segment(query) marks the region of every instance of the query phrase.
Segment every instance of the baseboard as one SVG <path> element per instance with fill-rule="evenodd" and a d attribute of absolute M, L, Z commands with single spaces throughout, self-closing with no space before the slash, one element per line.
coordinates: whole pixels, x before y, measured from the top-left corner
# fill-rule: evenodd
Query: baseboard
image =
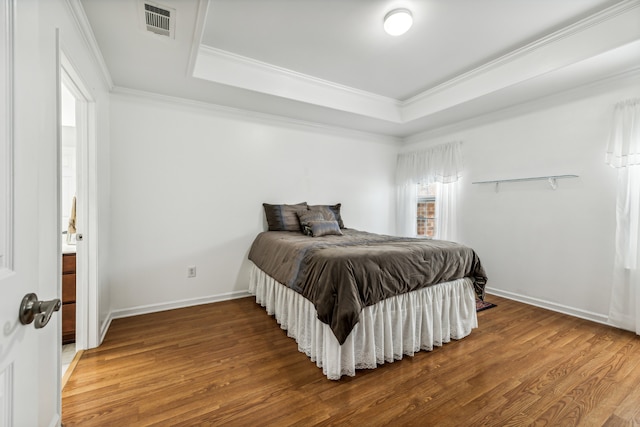
<path fill-rule="evenodd" d="M 113 317 L 112 312 L 109 312 L 107 316 L 100 329 L 100 333 L 98 345 L 99 346 L 101 345 L 105 337 L 108 330 L 113 319 Z"/>
<path fill-rule="evenodd" d="M 495 295 L 516 301 L 572 316 L 602 324 L 612 326 L 608 321 L 608 316 L 556 303 L 511 292 L 493 288 L 487 286 L 486 290 L 487 294 Z"/>
<path fill-rule="evenodd" d="M 252 296 L 248 291 L 234 291 L 234 292 L 198 298 L 182 300 L 165 303 L 147 305 L 134 307 L 126 309 L 115 310 L 109 313 L 100 332 L 100 344 L 101 344 L 113 319 L 129 317 L 137 315 L 146 314 L 174 309 L 230 300 Z M 608 321 L 608 317 L 604 315 L 540 299 L 490 287 L 486 287 L 487 294 L 494 295 L 535 306 L 602 324 L 611 325 Z"/>
<path fill-rule="evenodd" d="M 235 291 L 229 293 L 197 298 L 176 301 L 135 307 L 125 309 L 115 310 L 110 313 L 109 324 L 111 319 L 116 319 L 157 312 L 193 306 L 212 303 L 252 296 L 246 291 Z"/>
<path fill-rule="evenodd" d="M 63 376 L 61 383 L 61 389 L 63 390 L 72 374 L 79 361 L 81 357 L 84 352 L 84 350 L 79 350 L 74 356 L 74 357 Z"/>

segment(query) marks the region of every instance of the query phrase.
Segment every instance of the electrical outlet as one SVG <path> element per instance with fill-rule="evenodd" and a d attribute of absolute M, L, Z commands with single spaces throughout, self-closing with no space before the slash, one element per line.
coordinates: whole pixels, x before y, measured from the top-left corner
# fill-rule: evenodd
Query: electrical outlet
<path fill-rule="evenodd" d="M 188 278 L 192 278 L 196 277 L 196 267 L 195 265 L 193 266 L 188 266 L 187 269 L 187 276 Z"/>

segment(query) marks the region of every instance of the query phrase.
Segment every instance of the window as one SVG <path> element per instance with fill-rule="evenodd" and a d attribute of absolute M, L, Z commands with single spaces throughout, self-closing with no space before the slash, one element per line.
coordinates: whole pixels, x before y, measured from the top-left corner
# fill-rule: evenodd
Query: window
<path fill-rule="evenodd" d="M 436 184 L 417 184 L 417 236 L 433 238 L 435 236 L 436 226 L 436 199 L 437 193 L 436 188 Z"/>

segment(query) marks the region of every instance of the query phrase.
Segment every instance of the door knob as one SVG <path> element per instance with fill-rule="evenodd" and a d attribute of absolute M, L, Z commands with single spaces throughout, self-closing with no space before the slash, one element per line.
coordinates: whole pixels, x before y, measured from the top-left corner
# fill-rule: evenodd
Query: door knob
<path fill-rule="evenodd" d="M 58 311 L 61 306 L 61 301 L 58 299 L 47 301 L 39 301 L 37 295 L 34 293 L 28 293 L 23 299 L 20 306 L 19 317 L 20 322 L 25 325 L 29 324 L 33 322 L 36 329 L 40 329 L 47 325 L 54 311 Z"/>

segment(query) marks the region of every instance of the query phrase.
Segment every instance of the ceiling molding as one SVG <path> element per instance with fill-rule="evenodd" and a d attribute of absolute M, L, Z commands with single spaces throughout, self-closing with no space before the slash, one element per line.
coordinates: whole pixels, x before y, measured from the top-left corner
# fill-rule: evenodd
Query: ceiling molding
<path fill-rule="evenodd" d="M 520 103 L 516 105 L 507 107 L 452 124 L 414 134 L 403 138 L 403 145 L 406 146 L 421 143 L 453 133 L 511 118 L 564 103 L 594 95 L 601 92 L 636 84 L 640 91 L 640 66 L 584 84 L 552 95 L 543 96 Z"/>
<path fill-rule="evenodd" d="M 193 76 L 195 64 L 196 63 L 204 32 L 205 24 L 207 18 L 209 7 L 209 0 L 198 0 L 198 3 L 196 15 L 196 22 L 192 38 L 192 45 L 190 51 L 186 74 L 188 76 Z"/>
<path fill-rule="evenodd" d="M 587 0 L 586 5 L 567 7 L 565 13 L 552 19 L 545 11 L 534 8 L 532 27 L 517 39 L 533 41 L 507 52 L 505 43 L 498 43 L 499 48 L 482 50 L 481 58 L 495 58 L 487 63 L 476 59 L 466 65 L 446 68 L 431 80 L 441 83 L 427 87 L 418 85 L 414 96 L 397 99 L 338 83 L 347 81 L 336 77 L 336 83 L 295 71 L 297 64 L 304 64 L 304 58 L 293 57 L 286 68 L 264 62 L 226 50 L 205 44 L 207 27 L 214 16 L 215 0 L 173 1 L 181 5 L 178 13 L 185 18 L 177 45 L 169 48 L 158 43 L 151 43 L 128 25 L 115 35 L 113 26 L 104 25 L 131 13 L 129 5 L 86 0 L 65 0 L 108 85 L 115 94 L 129 94 L 208 109 L 221 114 L 320 130 L 335 133 L 357 134 L 369 139 L 386 139 L 389 134 L 395 143 L 413 140 L 413 136 L 472 121 L 511 107 L 517 109 L 530 101 L 563 92 L 635 68 L 640 36 L 639 14 L 640 0 Z M 84 10 L 83 4 L 95 26 L 95 34 L 104 45 L 116 82 L 112 81 Z M 554 32 L 549 31 L 614 1 L 614 5 Z M 418 59 L 420 47 L 400 56 L 409 64 Z M 145 55 L 166 56 L 166 62 L 145 61 Z M 418 81 L 425 78 L 417 72 L 406 75 Z M 234 22 L 226 21 L 225 31 L 234 31 Z M 397 83 L 380 73 L 385 82 L 392 86 Z M 465 58 L 464 49 L 451 52 Z M 172 95 L 149 96 L 153 91 Z M 623 48 L 632 43 L 637 45 L 635 50 Z M 525 14 L 514 12 L 521 19 L 529 19 Z M 441 43 L 438 47 L 447 53 L 447 46 Z M 271 43 L 268 48 L 278 49 L 278 43 Z M 358 79 L 349 84 L 359 87 Z M 547 34 L 534 41 L 537 34 Z M 467 71 L 456 75 L 456 69 Z M 346 72 L 348 78 L 354 77 L 353 73 Z M 229 19 L 241 19 L 232 14 Z M 189 101 L 190 96 L 200 101 Z M 139 91 L 124 87 L 144 89 Z"/>
<path fill-rule="evenodd" d="M 472 100 L 493 92 L 560 70 L 567 66 L 616 48 L 634 40 L 640 39 L 640 28 L 637 24 L 638 19 L 634 9 L 640 7 L 640 0 L 628 0 L 607 9 L 485 64 L 405 101 L 402 105 L 403 122 L 408 122 Z"/>
<path fill-rule="evenodd" d="M 328 81 L 205 45 L 200 45 L 193 70 L 194 77 L 232 86 L 352 113 L 397 124 L 403 124 L 430 116 L 480 98 L 484 96 L 549 74 L 640 38 L 640 30 L 637 24 L 637 9 L 640 5 L 640 0 L 624 0 L 614 5 L 434 87 L 403 101 L 360 90 Z"/>
<path fill-rule="evenodd" d="M 251 67 L 261 72 L 273 74 L 282 74 L 294 79 L 299 79 L 312 84 L 343 90 L 351 93 L 377 101 L 391 103 L 395 105 L 400 105 L 400 101 L 392 98 L 340 84 L 288 69 L 254 59 L 216 48 L 205 45 L 200 46 L 203 53 L 214 56 L 219 56 L 224 59 L 235 62 L 234 64 L 244 63 L 247 67 Z"/>
<path fill-rule="evenodd" d="M 155 103 L 159 102 L 176 106 L 210 111 L 223 116 L 263 123 L 270 125 L 277 125 L 317 132 L 323 132 L 329 134 L 352 138 L 362 139 L 371 142 L 375 142 L 399 147 L 402 143 L 402 138 L 318 123 L 314 122 L 295 119 L 288 117 L 258 112 L 215 104 L 186 98 L 177 97 L 122 87 L 116 86 L 111 91 L 111 95 L 133 98 L 150 101 Z"/>
<path fill-rule="evenodd" d="M 400 101 L 394 99 L 342 85 L 315 77 L 208 46 L 201 44 L 193 73 L 193 77 L 313 104 L 367 116 L 396 123 L 401 123 Z"/>
<path fill-rule="evenodd" d="M 512 62 L 545 46 L 559 41 L 563 39 L 586 30 L 630 11 L 635 8 L 640 7 L 640 0 L 625 0 L 621 2 L 557 31 L 493 60 L 465 73 L 459 75 L 443 83 L 414 96 L 402 102 L 402 107 L 406 107 L 423 99 L 434 95 L 434 94 L 471 79 L 476 76 L 485 73 Z"/>
<path fill-rule="evenodd" d="M 103 56 L 97 42 L 93 31 L 80 0 L 65 0 L 78 29 L 84 41 L 88 47 L 92 55 L 91 56 L 96 66 L 100 71 L 103 79 L 109 90 L 113 90 L 114 84 Z"/>

